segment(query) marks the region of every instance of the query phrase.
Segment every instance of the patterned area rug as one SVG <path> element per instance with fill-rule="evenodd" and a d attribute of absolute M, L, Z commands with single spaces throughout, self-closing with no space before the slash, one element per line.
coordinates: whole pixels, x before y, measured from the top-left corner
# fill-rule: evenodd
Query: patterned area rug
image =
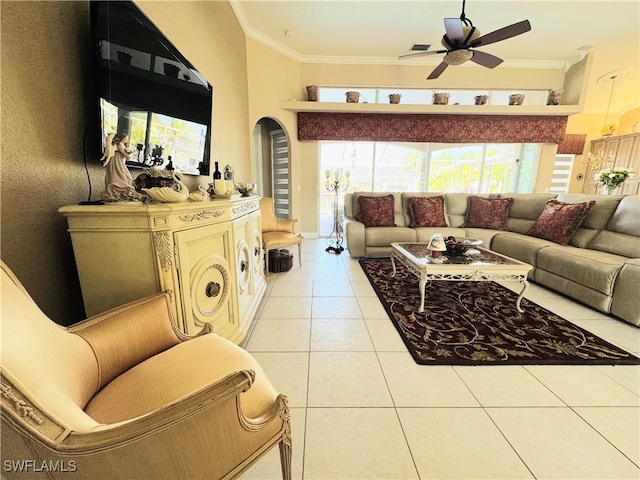
<path fill-rule="evenodd" d="M 360 263 L 395 326 L 416 363 L 430 365 L 477 365 L 498 364 L 502 365 L 589 364 L 595 365 L 640 364 L 640 359 L 530 301 L 523 299 L 521 305 L 525 313 L 519 313 L 516 308 L 516 293 L 494 282 L 458 282 L 434 281 L 426 284 L 425 313 L 418 313 L 420 298 L 417 277 L 397 261 L 397 275 L 393 277 L 390 259 L 361 259 Z"/>

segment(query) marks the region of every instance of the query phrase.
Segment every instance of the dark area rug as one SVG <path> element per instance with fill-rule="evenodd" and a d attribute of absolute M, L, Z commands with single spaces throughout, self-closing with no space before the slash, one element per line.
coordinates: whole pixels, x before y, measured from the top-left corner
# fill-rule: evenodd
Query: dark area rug
<path fill-rule="evenodd" d="M 359 262 L 416 363 L 428 365 L 532 365 L 558 364 L 605 365 L 640 364 L 640 359 L 526 299 L 520 303 L 525 313 L 519 313 L 516 308 L 517 294 L 494 282 L 464 282 L 434 281 L 427 284 L 424 313 L 418 313 L 420 298 L 417 277 L 397 261 L 397 276 L 392 277 L 393 269 L 389 259 L 363 259 Z"/>

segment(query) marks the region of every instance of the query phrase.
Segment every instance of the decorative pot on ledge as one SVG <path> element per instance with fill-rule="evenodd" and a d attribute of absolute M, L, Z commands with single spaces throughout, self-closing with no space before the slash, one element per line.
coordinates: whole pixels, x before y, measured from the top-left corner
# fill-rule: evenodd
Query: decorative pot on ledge
<path fill-rule="evenodd" d="M 474 97 L 475 103 L 475 105 L 484 105 L 487 103 L 488 99 L 488 95 L 479 95 Z"/>
<path fill-rule="evenodd" d="M 399 94 L 390 94 L 389 97 L 390 103 L 393 104 L 398 104 L 400 103 L 401 95 Z"/>
<path fill-rule="evenodd" d="M 310 101 L 317 101 L 318 99 L 318 86 L 314 85 L 310 85 L 306 87 L 307 93 L 307 100 Z"/>
<path fill-rule="evenodd" d="M 346 102 L 349 103 L 358 103 L 359 99 L 360 93 L 355 91 L 350 91 L 346 92 Z"/>
<path fill-rule="evenodd" d="M 549 90 L 548 100 L 547 101 L 547 105 L 559 105 L 561 101 L 563 90 Z"/>
<path fill-rule="evenodd" d="M 511 94 L 513 95 L 509 95 L 509 105 L 522 105 L 525 97 L 525 94 Z"/>
<path fill-rule="evenodd" d="M 438 105 L 447 105 L 449 100 L 450 94 L 448 93 L 434 93 L 433 96 L 433 104 Z"/>

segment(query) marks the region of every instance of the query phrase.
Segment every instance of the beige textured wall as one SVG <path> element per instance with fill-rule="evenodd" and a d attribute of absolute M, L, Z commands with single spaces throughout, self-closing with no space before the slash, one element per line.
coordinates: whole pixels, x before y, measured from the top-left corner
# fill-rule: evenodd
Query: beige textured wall
<path fill-rule="evenodd" d="M 2 105 L 1 186 L 1 257 L 14 271 L 43 310 L 58 322 L 66 324 L 83 316 L 83 310 L 73 256 L 64 218 L 57 213 L 59 206 L 87 199 L 88 186 L 83 165 L 83 131 L 91 109 L 90 74 L 91 70 L 89 12 L 88 2 L 1 2 L 1 101 Z M 88 158 L 95 189 L 102 188 L 101 168 L 95 158 Z M 87 149 L 89 156 L 97 147 L 91 143 Z"/>
<path fill-rule="evenodd" d="M 306 215 L 302 203 L 306 196 L 300 194 L 302 181 L 308 170 L 306 164 L 302 163 L 300 152 L 300 144 L 297 140 L 297 117 L 295 113 L 283 110 L 279 106 L 279 101 L 283 99 L 296 98 L 300 95 L 299 89 L 300 75 L 300 64 L 286 56 L 248 37 L 247 42 L 249 109 L 249 121 L 246 132 L 251 137 L 255 124 L 263 118 L 271 118 L 278 122 L 283 128 L 289 140 L 290 190 L 290 198 L 291 218 L 298 218 L 300 223 L 296 227 L 296 231 L 308 231 L 304 225 Z M 256 172 L 252 172 L 252 181 L 256 176 Z"/>
<path fill-rule="evenodd" d="M 84 313 L 70 239 L 66 229 L 66 220 L 56 212 L 60 206 L 86 200 L 88 188 L 83 162 L 82 133 L 95 107 L 92 91 L 89 1 L 24 2 L 0 2 L 1 28 L 1 100 L 2 104 L 1 197 L 1 257 L 20 278 L 44 312 L 63 325 L 81 320 Z M 188 2 L 142 2 L 141 7 L 166 35 L 207 78 L 214 88 L 212 161 L 235 165 L 238 178 L 249 174 L 251 166 L 248 130 L 248 94 L 244 35 L 228 2 L 204 1 Z M 104 175 L 95 152 L 98 147 L 91 141 L 86 150 L 95 199 L 104 187 Z M 211 181 L 211 177 L 187 177 L 190 186 Z M 100 246 L 96 244 L 96 254 L 100 255 Z"/>

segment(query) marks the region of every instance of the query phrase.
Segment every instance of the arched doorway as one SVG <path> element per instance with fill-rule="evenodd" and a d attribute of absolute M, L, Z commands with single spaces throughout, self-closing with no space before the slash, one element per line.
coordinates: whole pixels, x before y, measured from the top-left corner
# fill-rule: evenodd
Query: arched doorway
<path fill-rule="evenodd" d="M 253 131 L 254 155 L 253 161 L 256 181 L 258 185 L 258 194 L 262 196 L 273 197 L 276 217 L 285 218 L 290 218 L 290 174 L 289 141 L 287 133 L 283 126 L 274 118 L 264 117 L 256 123 Z"/>

